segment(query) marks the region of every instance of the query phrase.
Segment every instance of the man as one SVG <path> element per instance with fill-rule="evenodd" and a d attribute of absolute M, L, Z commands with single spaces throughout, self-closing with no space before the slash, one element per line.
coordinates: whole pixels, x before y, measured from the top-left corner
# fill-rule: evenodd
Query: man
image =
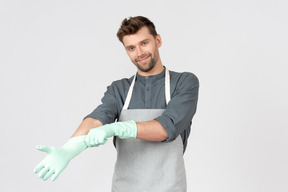
<path fill-rule="evenodd" d="M 39 175 L 44 181 L 53 176 L 51 180 L 55 180 L 73 158 L 88 147 L 95 147 L 105 144 L 109 137 L 114 137 L 114 144 L 118 153 L 113 177 L 112 190 L 116 192 L 143 191 L 175 191 L 179 192 L 186 191 L 186 178 L 183 157 L 190 132 L 192 119 L 196 111 L 198 96 L 199 81 L 193 73 L 180 73 L 169 71 L 163 66 L 159 54 L 159 49 L 162 43 L 161 37 L 156 31 L 154 24 L 148 19 L 141 16 L 124 19 L 117 35 L 131 60 L 137 68 L 137 74 L 133 77 L 115 81 L 108 87 L 101 104 L 90 114 L 86 116 L 72 137 L 63 147 L 38 146 L 37 149 L 48 153 L 47 157 L 35 168 L 35 172 L 42 170 Z"/>

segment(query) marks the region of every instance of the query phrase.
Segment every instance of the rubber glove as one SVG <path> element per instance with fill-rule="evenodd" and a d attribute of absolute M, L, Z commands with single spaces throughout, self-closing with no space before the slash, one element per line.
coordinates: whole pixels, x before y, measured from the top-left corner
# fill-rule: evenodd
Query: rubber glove
<path fill-rule="evenodd" d="M 35 147 L 39 150 L 47 153 L 47 156 L 35 167 L 34 172 L 36 173 L 42 170 L 39 174 L 39 177 L 43 179 L 44 181 L 48 179 L 52 176 L 52 181 L 56 180 L 60 174 L 67 166 L 72 159 L 88 147 L 87 146 L 84 140 L 86 136 L 85 134 L 85 136 L 81 136 L 70 138 L 67 143 L 62 146 L 64 147 L 60 147 L 42 146 L 42 145 Z"/>
<path fill-rule="evenodd" d="M 105 144 L 107 142 L 107 138 L 114 136 L 116 136 L 122 139 L 135 138 L 136 138 L 137 134 L 137 126 L 135 121 L 125 121 L 123 122 L 117 122 L 109 124 L 104 125 L 100 127 L 91 129 L 87 135 L 85 139 L 85 142 L 88 147 L 97 147 L 97 146 Z"/>

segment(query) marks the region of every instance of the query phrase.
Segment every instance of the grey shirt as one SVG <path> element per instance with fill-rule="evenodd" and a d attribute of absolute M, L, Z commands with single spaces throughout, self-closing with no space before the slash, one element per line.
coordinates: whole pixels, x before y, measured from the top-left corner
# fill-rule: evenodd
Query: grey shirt
<path fill-rule="evenodd" d="M 193 73 L 185 72 L 181 73 L 170 71 L 170 89 L 171 99 L 167 106 L 166 104 L 165 95 L 165 69 L 159 74 L 145 77 L 138 74 L 137 75 L 130 103 L 128 109 L 166 109 L 163 114 L 155 119 L 164 126 L 168 134 L 168 139 L 162 142 L 168 142 L 172 141 L 180 134 L 183 142 L 184 150 L 185 151 L 192 124 L 192 119 L 196 111 L 198 98 L 199 80 Z M 102 102 L 93 112 L 84 118 L 90 117 L 98 119 L 104 124 L 112 123 L 118 120 L 122 109 L 130 86 L 133 79 L 133 75 L 132 77 L 114 81 L 111 85 L 107 87 L 107 90 L 101 100 Z"/>

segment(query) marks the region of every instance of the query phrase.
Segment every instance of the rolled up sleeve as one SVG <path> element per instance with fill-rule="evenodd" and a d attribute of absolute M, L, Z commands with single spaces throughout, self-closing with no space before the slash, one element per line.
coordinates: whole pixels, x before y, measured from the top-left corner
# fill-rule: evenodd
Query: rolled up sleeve
<path fill-rule="evenodd" d="M 112 83 L 111 85 L 107 87 L 107 91 L 105 92 L 103 97 L 101 100 L 102 103 L 91 113 L 84 118 L 84 119 L 90 117 L 97 119 L 103 123 L 104 124 L 113 123 L 118 116 L 119 115 L 118 112 L 117 102 L 114 91 L 115 87 L 116 86 Z"/>
<path fill-rule="evenodd" d="M 185 132 L 189 135 L 191 127 L 192 119 L 195 113 L 196 113 L 198 97 L 199 83 L 198 78 L 194 74 L 190 73 L 184 73 L 175 86 L 175 90 L 172 95 L 171 99 L 166 108 L 163 114 L 155 119 L 162 124 L 165 128 L 168 134 L 168 139 L 163 142 L 170 142 L 176 139 L 177 136 Z"/>

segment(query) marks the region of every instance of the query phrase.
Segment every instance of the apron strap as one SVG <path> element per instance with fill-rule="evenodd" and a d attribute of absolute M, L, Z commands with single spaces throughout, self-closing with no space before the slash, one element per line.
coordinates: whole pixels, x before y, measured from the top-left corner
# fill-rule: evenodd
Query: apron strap
<path fill-rule="evenodd" d="M 135 75 L 131 84 L 129 88 L 128 94 L 127 94 L 125 102 L 122 110 L 125 109 L 125 110 L 128 109 L 128 105 L 129 105 L 131 99 L 134 86 L 136 78 L 136 75 Z"/>
<path fill-rule="evenodd" d="M 165 76 L 165 92 L 166 104 L 167 106 L 171 98 L 170 93 L 170 76 L 169 71 L 166 67 Z M 129 88 L 129 89 L 124 105 L 122 110 L 125 109 L 125 110 L 128 109 L 128 106 L 130 102 L 132 95 L 134 86 L 136 79 L 136 75 L 135 75 L 131 84 Z"/>
<path fill-rule="evenodd" d="M 166 104 L 167 106 L 170 100 L 170 96 L 171 98 L 170 93 L 170 76 L 169 71 L 166 67 L 165 78 L 165 92 Z"/>

